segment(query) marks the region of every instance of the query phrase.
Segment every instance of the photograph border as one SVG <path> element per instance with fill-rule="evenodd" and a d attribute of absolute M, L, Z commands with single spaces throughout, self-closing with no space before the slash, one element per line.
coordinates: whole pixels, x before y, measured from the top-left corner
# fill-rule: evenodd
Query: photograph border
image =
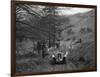
<path fill-rule="evenodd" d="M 69 4 L 65 3 L 67 4 L 61 3 L 57 3 L 43 2 L 28 1 L 13 1 L 15 0 L 11 1 L 11 75 L 12 77 L 15 76 L 21 76 L 36 75 L 50 74 L 54 74 L 67 73 L 73 73 L 78 72 L 76 73 L 84 72 L 97 71 L 97 6 L 95 5 L 89 5 L 75 4 L 71 4 L 67 3 Z M 38 5 L 53 6 L 57 6 L 72 7 L 87 8 L 91 8 L 95 9 L 95 18 L 94 19 L 95 23 L 94 27 L 95 26 L 94 30 L 95 30 L 94 34 L 95 46 L 94 52 L 95 56 L 94 55 L 95 61 L 94 59 L 95 63 L 95 68 L 87 69 L 80 70 L 74 71 L 61 71 L 63 72 L 59 71 L 61 72 L 57 71 L 55 72 L 51 72 L 37 73 L 39 72 L 35 73 L 20 73 L 22 74 L 16 73 L 16 5 L 18 5 L 19 4 L 31 4 Z"/>

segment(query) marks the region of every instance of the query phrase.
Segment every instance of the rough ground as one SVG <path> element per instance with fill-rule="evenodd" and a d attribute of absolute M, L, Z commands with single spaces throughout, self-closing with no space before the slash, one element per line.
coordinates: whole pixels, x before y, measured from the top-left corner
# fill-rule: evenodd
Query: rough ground
<path fill-rule="evenodd" d="M 76 70 L 80 70 L 84 68 L 88 68 L 95 67 L 95 64 L 93 62 L 94 57 L 93 56 L 93 51 L 92 53 L 93 49 L 92 48 L 93 44 L 91 43 L 86 43 L 88 44 L 83 44 L 82 48 L 80 49 L 80 48 L 73 50 L 69 53 L 69 55 L 66 59 L 66 64 L 57 64 L 53 65 L 51 64 L 49 59 L 47 57 L 43 58 L 42 58 L 39 56 L 35 55 L 31 53 L 27 54 L 28 55 L 21 56 L 17 55 L 16 62 L 16 72 L 19 73 L 25 73 L 26 71 L 26 73 L 30 72 L 28 73 L 35 72 L 45 72 L 60 71 L 68 71 L 72 70 L 72 71 Z M 85 60 L 81 59 L 80 58 L 80 57 L 84 57 Z M 81 53 L 81 54 L 80 56 L 80 51 Z M 79 50 L 83 50 L 81 51 Z"/>

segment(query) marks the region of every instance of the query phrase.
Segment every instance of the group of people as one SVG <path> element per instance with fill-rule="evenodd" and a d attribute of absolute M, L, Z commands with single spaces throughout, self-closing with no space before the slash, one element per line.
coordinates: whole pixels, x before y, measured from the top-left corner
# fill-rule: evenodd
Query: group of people
<path fill-rule="evenodd" d="M 36 46 L 35 44 L 34 49 L 38 51 L 39 52 L 37 53 L 42 55 L 42 57 L 46 57 L 44 56 L 48 53 L 48 49 L 52 47 L 57 47 L 58 48 L 59 47 L 59 43 L 57 42 L 52 41 L 54 40 L 37 40 L 36 42 Z"/>
<path fill-rule="evenodd" d="M 38 54 L 41 54 L 43 58 L 44 56 L 45 58 L 46 53 L 47 55 L 49 51 L 51 54 L 51 51 L 55 52 L 57 49 L 57 53 L 59 51 L 60 52 L 64 52 L 62 53 L 66 52 L 65 53 L 69 51 L 71 48 L 72 50 L 74 43 L 76 46 L 76 43 L 80 43 L 81 41 L 81 39 L 77 39 L 79 40 L 69 41 L 61 41 L 47 40 L 38 40 L 36 45 L 35 48 L 38 52 Z"/>

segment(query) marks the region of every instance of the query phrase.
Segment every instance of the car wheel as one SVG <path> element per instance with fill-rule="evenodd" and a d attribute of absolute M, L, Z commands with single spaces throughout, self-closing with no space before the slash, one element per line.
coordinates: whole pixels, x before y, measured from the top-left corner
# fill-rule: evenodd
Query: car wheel
<path fill-rule="evenodd" d="M 56 64 L 56 59 L 54 58 L 52 58 L 51 63 L 52 65 Z"/>

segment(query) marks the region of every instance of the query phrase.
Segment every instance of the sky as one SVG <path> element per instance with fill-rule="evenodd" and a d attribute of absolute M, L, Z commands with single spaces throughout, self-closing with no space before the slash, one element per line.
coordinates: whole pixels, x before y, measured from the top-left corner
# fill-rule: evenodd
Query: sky
<path fill-rule="evenodd" d="M 78 8 L 72 7 L 74 8 L 70 7 L 59 7 L 58 10 L 59 14 L 62 15 L 71 15 L 79 13 L 84 13 L 92 10 L 94 9 L 88 8 Z"/>
<path fill-rule="evenodd" d="M 84 8 L 72 7 L 58 7 L 57 10 L 60 16 L 61 15 L 71 15 L 79 13 L 83 13 L 93 10 L 93 8 Z M 40 8 L 44 8 L 44 6 L 40 6 Z"/>

